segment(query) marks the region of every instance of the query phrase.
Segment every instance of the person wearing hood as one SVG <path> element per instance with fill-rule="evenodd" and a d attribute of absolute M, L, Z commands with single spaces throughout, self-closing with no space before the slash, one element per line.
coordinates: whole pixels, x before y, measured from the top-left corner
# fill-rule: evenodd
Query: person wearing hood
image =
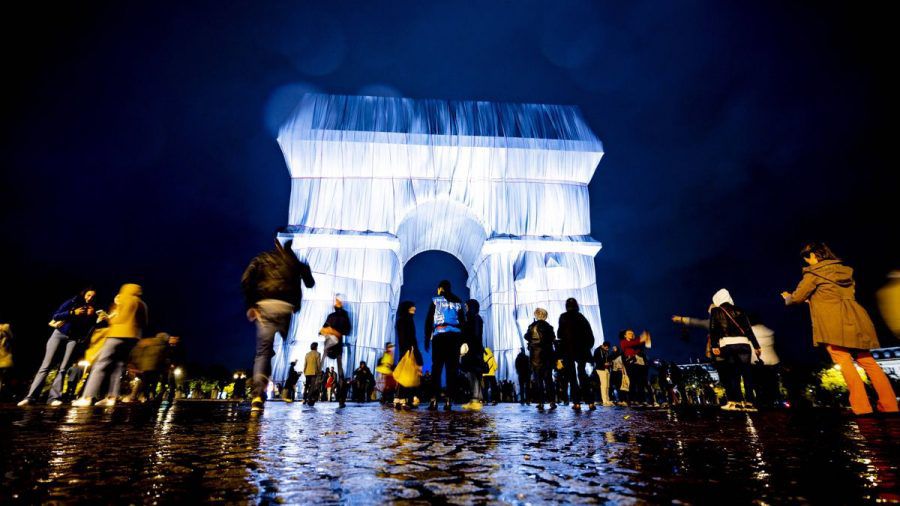
<path fill-rule="evenodd" d="M 119 395 L 121 382 L 130 353 L 137 343 L 148 323 L 148 312 L 146 304 L 141 300 L 142 289 L 139 284 L 123 284 L 114 300 L 114 307 L 108 318 L 109 325 L 106 338 L 89 375 L 82 398 L 73 402 L 73 406 L 90 406 L 98 396 L 102 384 L 108 379 L 108 389 L 106 398 L 98 402 L 97 405 L 114 406 Z"/>
<path fill-rule="evenodd" d="M 751 363 L 751 355 L 754 351 L 758 358 L 761 354 L 761 348 L 752 330 L 749 319 L 743 310 L 735 305 L 729 292 L 725 289 L 720 289 L 712 298 L 713 305 L 710 310 L 710 346 L 712 354 L 718 359 L 725 373 L 724 382 L 728 401 L 722 409 L 729 410 L 754 410 L 752 404 L 746 401 L 741 388 L 741 380 L 748 397 L 752 395 Z"/>
<path fill-rule="evenodd" d="M 864 384 L 854 365 L 854 360 L 866 372 L 878 397 L 877 408 L 879 412 L 898 413 L 897 399 L 889 380 L 869 351 L 880 346 L 874 326 L 866 310 L 856 302 L 853 269 L 847 266 L 822 242 L 806 243 L 801 251 L 801 256 L 807 265 L 803 270 L 803 277 L 793 292 L 781 292 L 786 305 L 808 302 L 811 316 L 813 341 L 815 345 L 824 345 L 835 364 L 839 366 L 848 387 L 852 413 L 865 416 L 873 412 Z"/>
<path fill-rule="evenodd" d="M 407 352 L 412 352 L 414 358 L 417 365 L 421 366 L 423 362 L 422 356 L 418 346 L 415 327 L 414 316 L 416 311 L 416 307 L 412 301 L 404 301 L 399 304 L 397 312 L 397 319 L 395 325 L 396 337 L 397 335 L 398 360 L 403 358 Z M 398 386 L 397 394 L 395 397 L 394 407 L 400 409 L 400 408 L 411 409 L 414 407 L 414 400 L 416 389 L 410 387 Z"/>
<path fill-rule="evenodd" d="M 586 318 L 579 310 L 578 301 L 574 298 L 568 298 L 565 303 L 566 311 L 560 315 L 557 329 L 559 358 L 563 361 L 563 374 L 570 388 L 573 409 L 577 411 L 581 410 L 581 393 L 589 390 L 585 368 L 586 364 L 592 361 L 592 352 L 594 345 L 594 337 L 591 326 Z M 591 395 L 585 395 L 588 401 L 590 411 L 597 407 Z"/>
<path fill-rule="evenodd" d="M 441 379 L 442 373 L 446 368 L 446 382 L 447 386 L 444 404 L 444 410 L 449 411 L 456 391 L 457 372 L 462 338 L 461 334 L 462 326 L 465 322 L 465 315 L 462 301 L 452 292 L 450 282 L 446 280 L 441 280 L 438 286 L 436 295 L 433 299 L 426 319 L 425 330 L 425 350 L 429 351 L 433 343 L 432 362 L 432 398 L 428 409 L 433 410 L 437 409 L 437 401 L 441 391 Z"/>
<path fill-rule="evenodd" d="M 551 410 L 556 409 L 556 398 L 552 375 L 556 361 L 554 346 L 555 338 L 553 327 L 546 321 L 548 314 L 544 308 L 536 308 L 534 312 L 534 322 L 529 325 L 524 337 L 529 349 L 532 369 L 534 398 L 536 398 L 538 411 L 544 411 L 544 400 L 549 400 Z"/>
<path fill-rule="evenodd" d="M 247 318 L 256 326 L 256 349 L 253 374 L 253 398 L 251 402 L 251 410 L 258 411 L 263 408 L 270 376 L 274 351 L 275 333 L 281 333 L 283 340 L 287 334 L 291 318 L 294 312 L 300 309 L 302 301 L 302 292 L 301 281 L 308 288 L 312 288 L 315 282 L 309 266 L 299 261 L 292 249 L 292 240 L 285 241 L 284 246 L 275 238 L 275 249 L 258 254 L 250 263 L 242 275 L 241 286 L 247 308 Z"/>
<path fill-rule="evenodd" d="M 343 359 L 344 338 L 352 332 L 352 326 L 349 314 L 344 308 L 343 303 L 344 296 L 336 293 L 333 307 L 334 311 L 327 316 L 320 333 L 325 338 L 324 353 L 327 358 L 335 360 L 337 365 L 337 374 L 336 378 L 337 398 L 340 407 L 345 407 L 348 386 L 344 376 Z"/>
<path fill-rule="evenodd" d="M 490 347 L 484 347 L 483 362 L 486 369 L 482 376 L 483 384 L 483 390 L 485 401 L 489 402 L 493 405 L 497 405 L 501 396 L 496 378 L 496 374 L 498 367 L 496 359 L 493 352 Z M 489 396 L 486 392 L 490 392 Z"/>
<path fill-rule="evenodd" d="M 479 314 L 480 304 L 475 299 L 471 299 L 465 304 L 466 312 L 466 318 L 462 328 L 463 345 L 461 347 L 461 360 L 460 367 L 470 381 L 471 396 L 470 402 L 461 406 L 465 409 L 477 411 L 483 408 L 482 384 L 482 375 L 488 372 L 484 358 L 490 350 L 483 347 L 483 321 Z"/>
<path fill-rule="evenodd" d="M 96 291 L 88 287 L 76 296 L 66 301 L 54 312 L 50 325 L 54 330 L 47 342 L 43 361 L 35 376 L 27 394 L 17 405 L 24 406 L 35 402 L 43 389 L 46 378 L 53 366 L 54 361 L 60 349 L 64 350 L 62 358 L 58 365 L 56 376 L 51 386 L 48 402 L 51 406 L 57 406 L 62 404 L 62 389 L 66 371 L 75 359 L 75 348 L 87 337 L 97 321 L 98 316 L 95 307 L 95 301 Z"/>

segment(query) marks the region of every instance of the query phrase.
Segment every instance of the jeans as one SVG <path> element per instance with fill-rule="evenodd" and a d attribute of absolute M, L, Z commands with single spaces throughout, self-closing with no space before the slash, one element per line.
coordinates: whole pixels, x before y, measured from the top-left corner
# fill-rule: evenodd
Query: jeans
<path fill-rule="evenodd" d="M 258 302 L 255 307 L 260 315 L 255 321 L 257 338 L 253 374 L 253 397 L 264 399 L 271 374 L 271 361 L 274 356 L 274 341 L 276 333 L 280 333 L 284 339 L 287 333 L 294 307 L 286 302 L 274 299 L 265 299 Z"/>
<path fill-rule="evenodd" d="M 92 368 L 86 384 L 83 397 L 89 399 L 97 399 L 100 388 L 104 380 L 109 378 L 109 386 L 107 397 L 114 398 L 119 396 L 121 381 L 131 351 L 138 342 L 137 338 L 120 338 L 108 337 L 104 343 Z"/>
<path fill-rule="evenodd" d="M 456 382 L 458 370 L 461 336 L 459 332 L 447 332 L 433 336 L 432 342 L 432 399 L 436 400 L 439 396 L 441 389 L 441 374 L 446 366 L 446 403 L 451 403 L 456 392 Z"/>
<path fill-rule="evenodd" d="M 60 347 L 64 346 L 65 349 L 62 360 L 59 365 L 58 371 L 52 385 L 48 399 L 50 401 L 55 400 L 60 398 L 62 394 L 62 387 L 65 374 L 71 363 L 77 343 L 75 340 L 71 340 L 64 334 L 58 330 L 54 330 L 47 342 L 45 354 L 43 361 L 33 381 L 26 398 L 35 400 L 40 393 L 49 372 L 52 368 L 52 364 L 57 353 Z"/>
<path fill-rule="evenodd" d="M 467 376 L 469 380 L 471 389 L 471 399 L 480 401 L 483 400 L 481 384 L 481 374 L 477 372 L 467 372 Z"/>
<path fill-rule="evenodd" d="M 745 389 L 748 398 L 752 398 L 753 385 L 751 378 L 751 368 L 750 364 L 751 356 L 751 348 L 749 344 L 733 344 L 720 347 L 720 353 L 721 365 L 726 372 L 726 377 L 724 382 L 728 401 L 733 402 L 741 402 L 745 400 L 745 397 L 741 390 L 741 380 L 743 379 Z"/>

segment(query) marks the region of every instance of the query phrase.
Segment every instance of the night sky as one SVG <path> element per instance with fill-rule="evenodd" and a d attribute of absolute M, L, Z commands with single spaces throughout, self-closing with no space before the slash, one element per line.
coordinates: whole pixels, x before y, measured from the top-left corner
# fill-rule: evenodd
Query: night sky
<path fill-rule="evenodd" d="M 727 286 L 738 304 L 758 312 L 774 330 L 783 359 L 814 361 L 807 310 L 783 308 L 779 292 L 796 286 L 802 265 L 797 253 L 804 239 L 824 239 L 857 270 L 858 295 L 880 327 L 883 344 L 893 344 L 876 311 L 874 293 L 900 258 L 891 239 L 897 236 L 895 122 L 897 83 L 889 74 L 896 39 L 892 16 L 848 2 L 756 2 L 735 6 L 720 2 L 379 2 L 267 3 L 190 2 L 186 5 L 40 5 L 32 12 L 4 15 L 3 167 L 0 173 L 0 320 L 14 324 L 19 365 L 30 375 L 44 350 L 51 310 L 90 282 L 106 305 L 123 281 L 144 284 L 153 330 L 183 335 L 190 359 L 205 366 L 249 367 L 254 348 L 254 328 L 245 320 L 238 279 L 250 258 L 272 245 L 272 233 L 288 219 L 289 174 L 274 138 L 278 126 L 303 91 L 578 105 L 607 151 L 590 185 L 592 236 L 605 245 L 596 259 L 604 331 L 609 338 L 626 326 L 654 333 L 653 356 L 682 360 L 701 355 L 706 336 L 696 331 L 686 343 L 668 317 L 676 313 L 703 316 L 715 290 Z M 409 262 L 404 292 L 427 310 L 427 296 L 444 272 L 462 289 L 465 271 L 449 254 L 428 253 Z"/>

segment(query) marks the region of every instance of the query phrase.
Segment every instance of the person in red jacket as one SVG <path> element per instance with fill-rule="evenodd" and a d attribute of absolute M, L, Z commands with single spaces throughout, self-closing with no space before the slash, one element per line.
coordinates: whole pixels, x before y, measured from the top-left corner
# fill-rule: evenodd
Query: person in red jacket
<path fill-rule="evenodd" d="M 648 368 L 644 354 L 645 348 L 649 346 L 651 337 L 647 331 L 642 332 L 638 337 L 632 329 L 627 329 L 620 332 L 620 339 L 619 344 L 622 352 L 626 373 L 630 381 L 629 394 L 629 402 L 633 405 L 637 404 L 646 405 L 647 381 Z"/>

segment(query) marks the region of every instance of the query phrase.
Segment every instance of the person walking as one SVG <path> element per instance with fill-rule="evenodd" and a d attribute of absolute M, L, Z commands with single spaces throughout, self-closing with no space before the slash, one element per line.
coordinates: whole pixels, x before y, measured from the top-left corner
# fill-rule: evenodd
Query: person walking
<path fill-rule="evenodd" d="M 452 292 L 450 282 L 446 280 L 441 280 L 438 286 L 436 295 L 433 299 L 425 322 L 425 348 L 427 352 L 433 345 L 432 360 L 432 396 L 429 409 L 433 410 L 437 409 L 438 397 L 441 391 L 441 379 L 442 373 L 446 368 L 446 382 L 447 386 L 443 410 L 450 411 L 456 388 L 461 340 L 461 329 L 465 321 L 464 307 L 461 300 Z"/>
<path fill-rule="evenodd" d="M 47 376 L 53 368 L 56 357 L 60 349 L 64 349 L 62 359 L 58 364 L 57 373 L 52 384 L 48 398 L 48 405 L 57 406 L 62 404 L 61 396 L 65 374 L 76 358 L 75 353 L 77 346 L 84 341 L 97 322 L 98 315 L 95 306 L 96 291 L 88 287 L 76 296 L 62 303 L 53 315 L 50 325 L 54 330 L 46 343 L 45 354 L 41 365 L 36 374 L 26 395 L 17 405 L 24 406 L 34 403 L 41 393 Z"/>
<path fill-rule="evenodd" d="M 554 346 L 555 338 L 553 326 L 546 322 L 548 314 L 544 308 L 536 308 L 534 312 L 534 322 L 530 324 L 525 334 L 525 338 L 530 353 L 533 381 L 533 389 L 538 411 L 544 411 L 544 400 L 549 400 L 549 406 L 551 410 L 556 409 L 555 394 L 552 376 L 556 361 Z"/>
<path fill-rule="evenodd" d="M 164 363 L 165 354 L 170 336 L 163 331 L 154 336 L 140 339 L 131 353 L 131 363 L 136 372 L 137 380 L 130 394 L 123 398 L 122 402 L 143 402 L 157 400 L 157 389 L 159 384 Z"/>
<path fill-rule="evenodd" d="M 877 410 L 884 413 L 898 413 L 897 398 L 888 378 L 868 350 L 880 347 L 874 326 L 866 310 L 856 302 L 853 269 L 845 265 L 824 242 L 811 242 L 804 245 L 800 255 L 807 265 L 803 270 L 803 277 L 793 292 L 781 292 L 786 305 L 808 302 L 811 316 L 813 341 L 815 345 L 824 345 L 835 364 L 839 365 L 842 374 L 848 386 L 851 409 L 854 414 L 860 416 L 871 414 L 873 409 L 866 393 L 864 384 L 855 368 L 854 361 L 864 370 L 877 394 Z"/>
<path fill-rule="evenodd" d="M 415 360 L 417 366 L 423 365 L 423 359 L 419 349 L 416 334 L 414 318 L 416 308 L 413 302 L 409 301 L 404 301 L 399 304 L 395 326 L 398 354 L 398 361 L 404 357 L 406 353 L 411 351 Z M 394 407 L 398 409 L 413 409 L 415 400 L 416 388 L 410 387 L 398 386 L 397 394 L 395 397 Z"/>
<path fill-rule="evenodd" d="M 334 384 L 337 399 L 341 408 L 345 407 L 348 387 L 344 373 L 343 356 L 344 338 L 352 332 L 352 326 L 349 314 L 344 308 L 343 295 L 336 293 L 333 307 L 334 311 L 327 316 L 320 333 L 325 338 L 324 353 L 327 358 L 335 360 L 337 369 Z"/>
<path fill-rule="evenodd" d="M 461 358 L 460 368 L 466 375 L 469 381 L 471 393 L 470 401 L 462 406 L 464 409 L 477 411 L 483 408 L 482 374 L 486 374 L 490 371 L 484 359 L 489 350 L 483 346 L 483 321 L 480 315 L 480 304 L 475 299 L 470 299 L 466 304 L 466 318 L 462 328 L 463 343 L 461 349 L 465 351 Z"/>
<path fill-rule="evenodd" d="M 594 346 L 594 336 L 590 324 L 584 315 L 580 313 L 578 303 L 575 298 L 568 298 L 565 303 L 566 311 L 560 315 L 557 330 L 559 356 L 563 363 L 563 374 L 570 388 L 572 404 L 572 408 L 578 412 L 581 408 L 582 392 L 591 390 L 587 383 L 586 364 L 592 361 L 592 350 Z M 596 407 L 593 398 L 588 398 L 589 409 L 593 411 Z"/>
<path fill-rule="evenodd" d="M 496 359 L 491 348 L 485 346 L 483 356 L 483 362 L 487 370 L 483 374 L 483 389 L 485 402 L 489 402 L 493 405 L 497 405 L 500 395 L 498 384 L 496 378 L 497 368 L 498 368 Z M 490 391 L 490 395 L 486 394 Z"/>
<path fill-rule="evenodd" d="M 319 396 L 319 384 L 322 371 L 322 355 L 317 351 L 318 345 L 317 341 L 310 344 L 310 351 L 305 355 L 303 372 L 305 379 L 304 383 L 303 402 L 310 406 L 314 405 Z"/>
<path fill-rule="evenodd" d="M 593 358 L 594 370 L 597 374 L 602 405 L 608 407 L 613 405 L 610 399 L 610 371 L 612 367 L 610 352 L 610 346 L 608 342 L 604 342 L 594 351 Z"/>
<path fill-rule="evenodd" d="M 394 352 L 395 345 L 388 341 L 385 345 L 384 352 L 378 360 L 378 364 L 375 370 L 377 374 L 376 381 L 376 390 L 381 391 L 381 396 L 380 401 L 382 405 L 389 406 L 393 403 L 395 394 L 397 389 L 397 383 L 393 376 L 393 372 L 395 359 Z"/>
<path fill-rule="evenodd" d="M 101 386 L 108 380 L 107 396 L 96 404 L 103 406 L 114 406 L 120 392 L 121 382 L 130 353 L 141 337 L 148 323 L 148 309 L 142 298 L 142 289 L 140 285 L 128 283 L 123 285 L 114 300 L 113 310 L 109 314 L 107 336 L 92 367 L 81 398 L 73 401 L 72 406 L 90 406 L 99 395 Z"/>
<path fill-rule="evenodd" d="M 250 263 L 242 275 L 241 286 L 247 307 L 247 318 L 256 326 L 256 349 L 253 374 L 253 397 L 251 403 L 251 411 L 258 411 L 263 409 L 271 373 L 275 334 L 280 332 L 282 339 L 286 337 L 291 317 L 295 311 L 300 309 L 302 301 L 302 291 L 301 282 L 308 288 L 312 288 L 315 282 L 309 266 L 299 261 L 292 250 L 292 240 L 285 241 L 283 247 L 276 237 L 274 249 L 257 255 Z"/>
<path fill-rule="evenodd" d="M 753 387 L 751 375 L 751 353 L 754 352 L 758 358 L 761 354 L 760 346 L 752 330 L 750 322 L 744 311 L 735 305 L 727 289 L 720 289 L 713 297 L 713 306 L 710 311 L 710 345 L 712 354 L 721 360 L 722 370 L 727 371 L 727 376 L 724 380 L 728 400 L 723 410 L 756 410 L 746 398 L 752 398 Z M 743 393 L 740 387 L 743 381 Z"/>
<path fill-rule="evenodd" d="M 530 404 L 529 399 L 530 389 L 531 367 L 529 358 L 524 347 L 522 347 L 514 362 L 518 383 L 518 400 L 521 405 Z"/>

